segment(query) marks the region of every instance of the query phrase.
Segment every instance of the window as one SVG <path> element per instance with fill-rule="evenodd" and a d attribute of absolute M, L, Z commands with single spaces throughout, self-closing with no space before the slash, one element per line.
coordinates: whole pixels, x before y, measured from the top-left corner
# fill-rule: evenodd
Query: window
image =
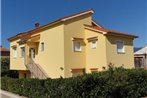
<path fill-rule="evenodd" d="M 91 47 L 92 49 L 96 49 L 97 45 L 97 42 L 96 41 L 92 41 L 91 43 Z"/>
<path fill-rule="evenodd" d="M 42 42 L 41 45 L 41 51 L 44 51 L 44 42 Z"/>
<path fill-rule="evenodd" d="M 13 47 L 13 58 L 16 58 L 17 56 L 17 48 L 15 47 Z"/>
<path fill-rule="evenodd" d="M 21 57 L 24 57 L 25 55 L 25 47 L 21 47 Z"/>
<path fill-rule="evenodd" d="M 72 74 L 72 77 L 81 76 L 79 75 L 84 75 L 85 73 L 85 69 L 81 68 L 77 69 L 73 69 L 71 70 Z"/>
<path fill-rule="evenodd" d="M 124 44 L 123 41 L 117 41 L 116 45 L 117 43 L 117 53 L 124 53 L 125 52 L 124 48 Z"/>
<path fill-rule="evenodd" d="M 74 41 L 74 51 L 76 52 L 81 51 L 81 45 L 80 41 Z"/>
<path fill-rule="evenodd" d="M 98 72 L 98 68 L 91 68 L 90 71 L 91 69 L 91 73 L 95 73 Z"/>

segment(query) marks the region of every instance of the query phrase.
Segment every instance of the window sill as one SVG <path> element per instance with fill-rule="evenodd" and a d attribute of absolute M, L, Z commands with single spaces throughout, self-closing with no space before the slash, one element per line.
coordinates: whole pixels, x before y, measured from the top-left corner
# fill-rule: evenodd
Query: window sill
<path fill-rule="evenodd" d="M 83 52 L 81 51 L 73 51 L 76 52 Z"/>
<path fill-rule="evenodd" d="M 125 54 L 125 52 L 117 52 L 117 54 Z"/>
<path fill-rule="evenodd" d="M 90 48 L 92 49 L 96 49 L 96 47 L 94 48 Z"/>

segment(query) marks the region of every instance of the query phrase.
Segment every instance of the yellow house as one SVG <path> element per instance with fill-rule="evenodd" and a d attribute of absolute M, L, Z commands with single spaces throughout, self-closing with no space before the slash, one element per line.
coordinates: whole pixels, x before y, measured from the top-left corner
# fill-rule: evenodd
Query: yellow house
<path fill-rule="evenodd" d="M 107 29 L 103 27 L 98 24 L 92 19 L 92 14 L 95 12 L 91 9 L 85 11 L 68 16 L 59 19 L 53 22 L 47 24 L 43 26 L 39 26 L 39 23 L 35 24 L 35 29 L 22 33 L 16 35 L 8 39 L 10 42 L 10 70 L 18 70 L 20 78 L 24 77 L 25 78 L 33 77 L 43 79 L 48 77 L 53 78 L 57 78 L 61 77 L 66 78 L 79 75 L 86 73 L 90 73 L 94 72 L 101 71 L 108 68 L 109 63 L 113 63 L 115 67 L 122 66 L 126 68 L 134 68 L 133 47 L 133 39 L 138 37 L 137 36 L 116 31 Z"/>

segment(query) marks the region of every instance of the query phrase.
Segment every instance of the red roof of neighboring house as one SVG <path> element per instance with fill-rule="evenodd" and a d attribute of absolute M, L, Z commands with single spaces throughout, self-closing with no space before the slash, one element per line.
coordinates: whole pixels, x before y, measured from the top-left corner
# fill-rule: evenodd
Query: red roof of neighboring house
<path fill-rule="evenodd" d="M 120 32 L 115 30 L 111 30 L 101 27 L 94 25 L 90 25 L 84 24 L 84 26 L 89 27 L 93 29 L 99 30 L 103 32 L 107 32 L 109 34 L 117 34 L 129 36 L 137 38 L 138 36 L 126 33 Z"/>
<path fill-rule="evenodd" d="M 5 48 L 4 49 L 1 45 L 0 48 L 0 52 L 9 52 L 9 49 Z"/>

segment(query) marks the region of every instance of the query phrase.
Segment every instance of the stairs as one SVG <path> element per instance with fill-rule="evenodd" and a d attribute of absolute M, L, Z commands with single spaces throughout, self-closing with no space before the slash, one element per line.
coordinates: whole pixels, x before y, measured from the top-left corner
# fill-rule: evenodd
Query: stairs
<path fill-rule="evenodd" d="M 48 76 L 44 70 L 42 69 L 40 65 L 35 63 L 30 57 L 28 60 L 28 63 L 24 65 L 27 67 L 27 68 L 35 78 L 42 79 L 47 79 L 48 77 Z"/>

